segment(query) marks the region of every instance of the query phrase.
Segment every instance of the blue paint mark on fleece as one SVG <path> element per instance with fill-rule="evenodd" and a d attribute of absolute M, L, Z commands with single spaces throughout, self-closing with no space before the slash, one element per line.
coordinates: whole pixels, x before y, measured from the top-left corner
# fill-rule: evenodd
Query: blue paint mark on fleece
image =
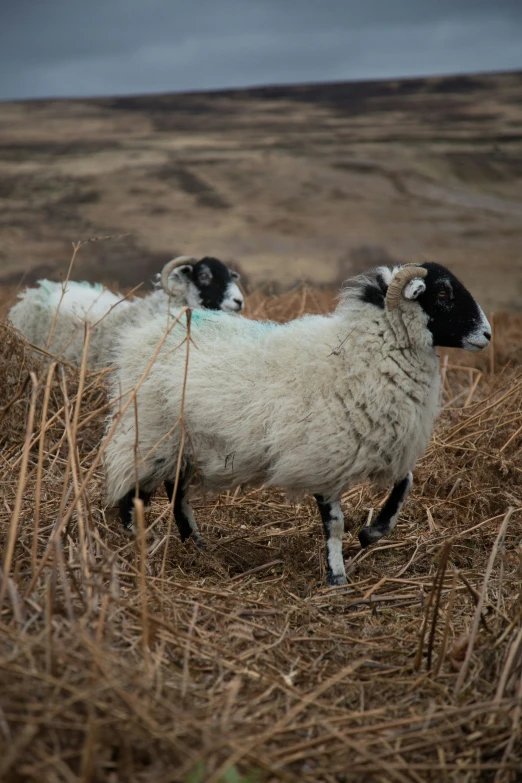
<path fill-rule="evenodd" d="M 54 287 L 55 285 L 56 284 L 46 279 L 42 279 L 44 280 L 39 280 L 38 283 L 39 287 L 46 293 L 51 293 L 53 285 Z"/>
<path fill-rule="evenodd" d="M 194 309 L 191 312 L 191 324 L 199 325 L 201 321 L 211 321 L 216 319 L 211 316 L 219 315 L 220 310 L 215 313 L 202 310 Z"/>
<path fill-rule="evenodd" d="M 78 282 L 75 281 L 73 285 L 76 287 L 80 287 L 84 289 L 89 289 L 97 293 L 102 293 L 104 289 L 103 285 L 99 283 L 94 283 L 92 284 L 86 281 Z M 55 281 L 50 281 L 46 279 L 38 280 L 38 284 L 41 289 L 50 294 L 55 292 L 56 288 L 60 284 Z"/>
<path fill-rule="evenodd" d="M 224 318 L 232 318 L 239 321 L 244 322 L 246 328 L 257 329 L 263 332 L 281 325 L 272 321 L 260 321 L 247 319 L 238 315 L 232 315 L 223 311 L 218 310 L 192 309 L 191 323 L 198 326 L 205 322 L 210 323 L 218 321 Z"/>

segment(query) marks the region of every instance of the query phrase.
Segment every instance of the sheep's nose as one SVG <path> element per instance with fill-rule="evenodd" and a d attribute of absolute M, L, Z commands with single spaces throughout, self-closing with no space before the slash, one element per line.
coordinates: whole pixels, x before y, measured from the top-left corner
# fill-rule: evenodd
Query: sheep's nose
<path fill-rule="evenodd" d="M 485 330 L 483 333 L 484 337 L 489 341 L 490 340 L 492 335 L 491 331 L 489 331 Z"/>
<path fill-rule="evenodd" d="M 241 310 L 243 306 L 243 302 L 241 299 L 235 298 L 234 297 L 233 302 L 237 305 L 237 309 L 240 310 Z"/>

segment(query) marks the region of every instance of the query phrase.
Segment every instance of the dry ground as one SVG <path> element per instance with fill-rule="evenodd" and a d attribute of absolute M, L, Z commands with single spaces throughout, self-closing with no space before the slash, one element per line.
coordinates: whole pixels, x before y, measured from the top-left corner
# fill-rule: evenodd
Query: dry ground
<path fill-rule="evenodd" d="M 347 524 L 344 550 L 352 582 L 349 589 L 324 589 L 323 545 L 318 514 L 310 501 L 293 506 L 277 491 L 256 491 L 196 499 L 196 511 L 207 545 L 205 553 L 170 537 L 166 499 L 157 497 L 135 542 L 102 509 L 103 476 L 99 465 L 105 396 L 101 378 L 57 366 L 51 376 L 5 323 L 0 323 L 0 531 L 4 555 L 0 618 L 0 773 L 1 781 L 161 783 L 284 781 L 304 783 L 462 781 L 514 781 L 522 778 L 522 546 L 521 439 L 522 411 L 522 317 L 496 316 L 494 346 L 477 357 L 456 352 L 443 359 L 444 409 L 428 453 L 416 470 L 414 489 L 392 537 L 361 553 L 356 531 L 383 499 L 363 485 L 347 493 L 343 501 Z M 299 289 L 278 299 L 256 294 L 248 299 L 248 314 L 281 320 L 306 312 L 328 310 L 332 304 L 329 292 Z"/>
<path fill-rule="evenodd" d="M 150 96 L 94 100 L 21 102 L 0 104 L 0 282 L 16 284 L 25 273 L 28 281 L 66 271 L 72 241 L 92 236 L 132 232 L 122 242 L 86 248 L 77 270 L 80 277 L 132 286 L 145 279 L 176 253 L 217 256 L 237 260 L 255 286 L 265 279 L 288 285 L 300 277 L 324 285 L 383 259 L 438 260 L 449 265 L 470 286 L 488 309 L 520 309 L 522 290 L 522 73 L 270 88 L 201 94 Z"/>

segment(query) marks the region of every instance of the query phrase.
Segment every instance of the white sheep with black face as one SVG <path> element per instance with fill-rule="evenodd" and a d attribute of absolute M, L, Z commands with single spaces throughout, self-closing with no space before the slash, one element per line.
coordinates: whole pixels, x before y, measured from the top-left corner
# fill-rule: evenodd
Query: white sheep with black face
<path fill-rule="evenodd" d="M 237 284 L 240 274 L 231 270 L 217 259 L 206 257 L 198 261 L 190 257 L 182 256 L 170 261 L 161 272 L 157 289 L 147 296 L 129 299 L 113 293 L 99 284 L 68 282 L 64 294 L 61 283 L 41 279 L 36 288 L 28 288 L 19 295 L 19 300 L 7 315 L 15 327 L 24 334 L 28 341 L 73 364 L 80 364 L 84 353 L 85 327 L 87 323 L 92 326 L 86 364 L 92 368 L 104 367 L 111 362 L 113 345 L 119 329 L 156 316 L 166 317 L 170 309 L 175 311 L 185 306 L 239 313 L 243 306 L 243 296 Z"/>
<path fill-rule="evenodd" d="M 412 470 L 428 444 L 439 408 L 440 372 L 435 346 L 458 347 L 473 351 L 486 347 L 492 333 L 484 313 L 465 287 L 442 265 L 427 263 L 419 266 L 383 267 L 349 282 L 334 313 L 324 316 L 306 316 L 282 325 L 257 322 L 220 313 L 194 312 L 190 325 L 195 348 L 190 350 L 183 411 L 186 436 L 173 510 L 182 540 L 199 533 L 187 498 L 187 485 L 195 472 L 205 488 L 218 491 L 244 485 L 273 485 L 314 494 L 326 533 L 329 586 L 347 583 L 342 553 L 343 517 L 340 497 L 353 485 L 367 480 L 380 487 L 394 487 L 374 522 L 359 532 L 364 547 L 392 531 L 412 483 Z M 181 411 L 186 352 L 177 348 L 183 340 L 185 327 L 178 323 L 168 335 L 136 395 L 138 432 L 133 404 L 124 411 L 104 454 L 109 505 L 119 504 L 123 521 L 128 527 L 136 494 L 147 503 L 156 487 L 165 480 L 172 498 L 181 442 L 180 427 L 172 429 Z M 126 331 L 119 340 L 113 391 L 116 414 L 120 393 L 136 387 L 165 333 L 165 321 L 157 318 Z"/>

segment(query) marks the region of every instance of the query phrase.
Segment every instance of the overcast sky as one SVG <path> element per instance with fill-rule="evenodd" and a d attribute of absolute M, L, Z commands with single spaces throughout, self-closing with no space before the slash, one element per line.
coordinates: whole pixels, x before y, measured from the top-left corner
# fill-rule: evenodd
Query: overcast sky
<path fill-rule="evenodd" d="M 522 69 L 522 0 L 287 0 L 0 0 L 0 99 L 105 95 L 220 88 L 294 82 L 345 80 L 515 69 Z"/>

